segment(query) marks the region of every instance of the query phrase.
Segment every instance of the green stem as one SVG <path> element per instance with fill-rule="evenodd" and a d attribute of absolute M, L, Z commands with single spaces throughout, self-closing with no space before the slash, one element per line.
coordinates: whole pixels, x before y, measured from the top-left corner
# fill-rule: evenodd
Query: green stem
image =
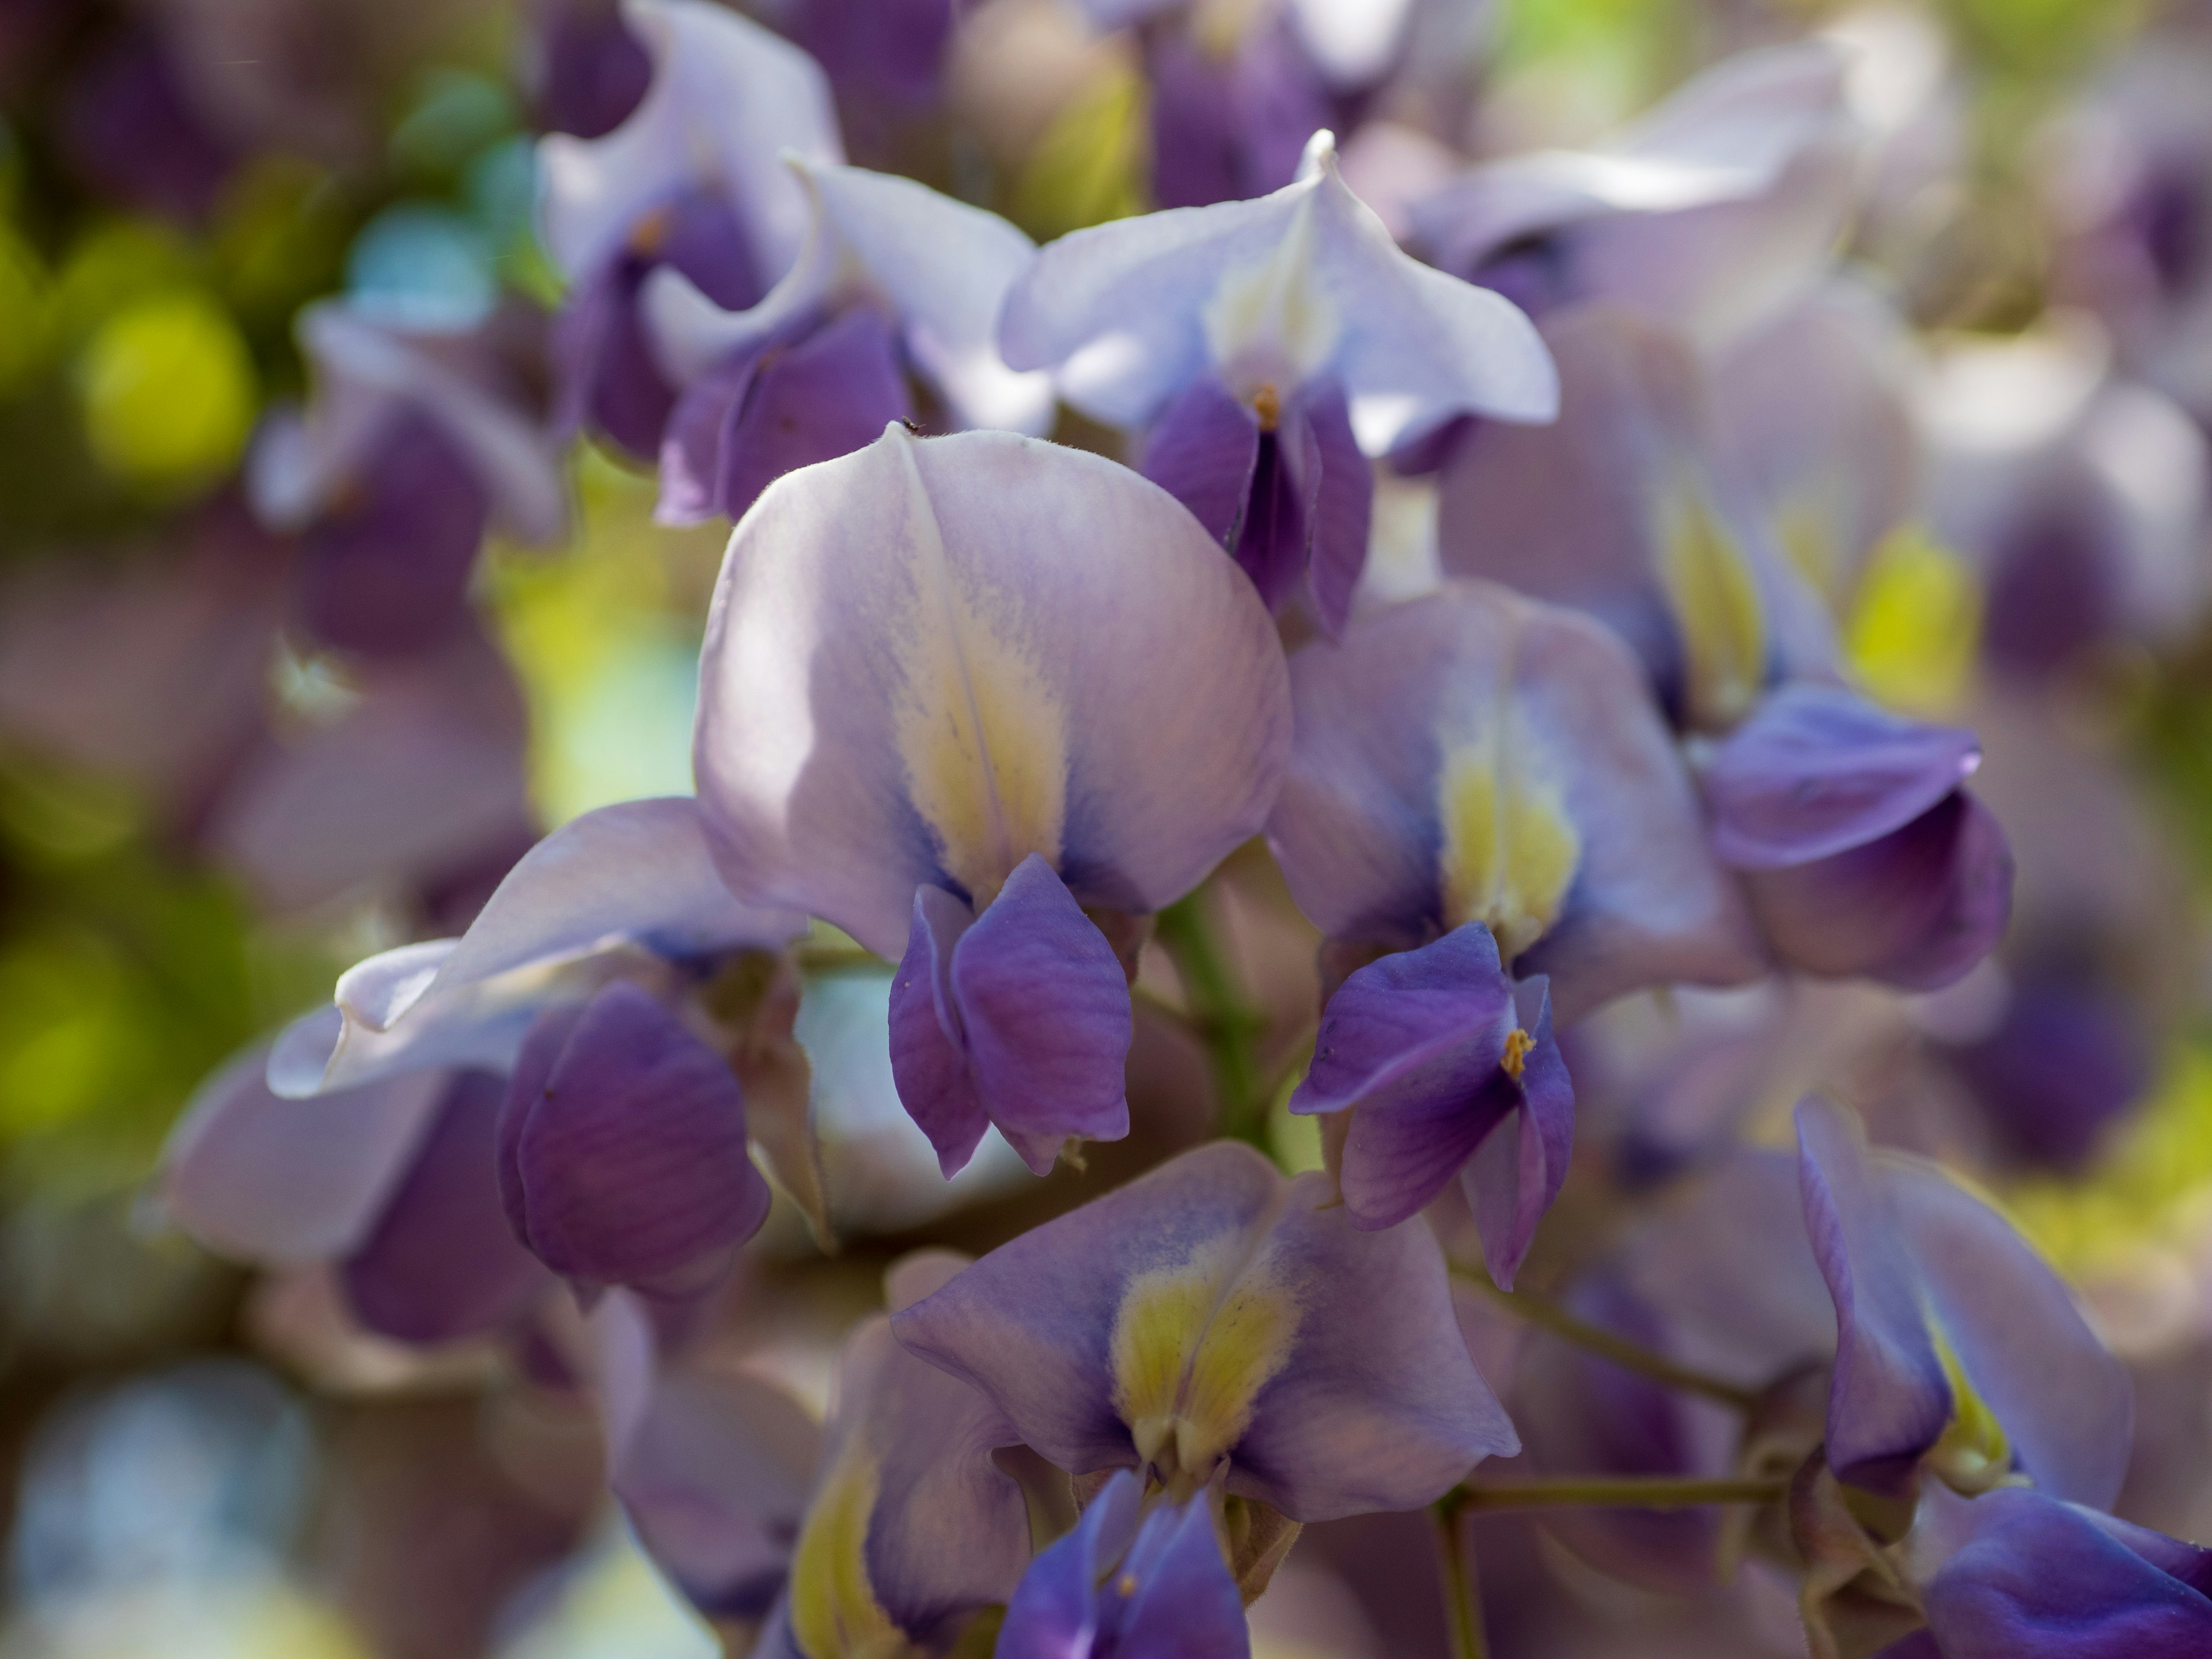
<path fill-rule="evenodd" d="M 1485 1290 L 1517 1316 L 1620 1367 L 1672 1388 L 1698 1394 L 1740 1411 L 1749 1412 L 1758 1404 L 1758 1395 L 1753 1391 L 1680 1364 L 1638 1344 L 1577 1317 L 1555 1304 L 1537 1297 L 1501 1291 L 1485 1276 L 1455 1268 L 1455 1275 Z"/>
<path fill-rule="evenodd" d="M 1480 1593 L 1468 1559 L 1459 1517 L 1461 1505 L 1449 1499 L 1434 1510 L 1454 1659 L 1487 1659 L 1486 1638 L 1480 1610 Z"/>
<path fill-rule="evenodd" d="M 860 947 L 830 945 L 801 944 L 793 951 L 795 963 L 801 971 L 819 974 L 882 970 L 893 965 Z"/>
<path fill-rule="evenodd" d="M 1257 1059 L 1255 1040 L 1265 1028 L 1265 1019 L 1247 1004 L 1234 973 L 1215 942 L 1204 908 L 1205 890 L 1199 890 L 1157 913 L 1154 934 L 1177 969 L 1193 1028 L 1206 1046 L 1216 1084 L 1223 1134 L 1262 1146 L 1268 1104 Z"/>
<path fill-rule="evenodd" d="M 1613 1479 L 1564 1479 L 1462 1485 L 1443 1501 L 1454 1509 L 1500 1510 L 1578 1507 L 1669 1510 L 1713 1504 L 1762 1504 L 1778 1501 L 1786 1495 L 1788 1482 L 1779 1480 L 1624 1477 Z"/>

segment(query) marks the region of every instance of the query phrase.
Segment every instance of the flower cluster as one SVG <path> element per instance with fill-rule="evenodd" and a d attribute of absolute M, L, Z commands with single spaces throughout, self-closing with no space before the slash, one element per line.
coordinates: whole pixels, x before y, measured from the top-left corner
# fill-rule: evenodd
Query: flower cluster
<path fill-rule="evenodd" d="M 1386 1650 L 1482 1652 L 1481 1577 L 1502 1654 L 1577 1652 L 1583 1602 L 1511 1583 L 1534 1534 L 1493 1534 L 1491 1514 L 1540 1509 L 1561 1571 L 1695 1599 L 1723 1632 L 1708 1648 L 1911 1659 L 2212 1652 L 2212 1553 L 2114 1516 L 2133 1436 L 2130 1377 L 2014 1225 L 1816 1053 L 1911 1026 L 1918 1056 L 2001 1097 L 2045 1088 L 2051 1141 L 2105 1110 L 2073 981 L 2033 996 L 2071 914 L 2015 878 L 2004 798 L 1979 793 L 1980 739 L 1854 635 L 1854 595 L 1957 567 L 1921 516 L 1989 570 L 1990 648 L 2039 687 L 2093 634 L 2142 634 L 2126 433 L 2196 429 L 2147 386 L 2008 454 L 1973 363 L 1912 367 L 1897 307 L 1837 250 L 1911 152 L 1852 92 L 1850 50 L 1827 38 L 1745 50 L 1588 146 L 1465 161 L 1395 115 L 1434 104 L 1453 5 L 1107 3 L 1152 87 L 1153 211 L 1104 218 L 1046 241 L 913 178 L 876 169 L 898 100 L 942 98 L 949 9 L 809 5 L 782 35 L 708 0 L 627 0 L 620 17 L 559 36 L 571 99 L 604 99 L 580 61 L 635 68 L 625 108 L 539 141 L 538 228 L 565 295 L 545 345 L 550 412 L 526 417 L 490 374 L 491 319 L 460 331 L 334 301 L 301 316 L 313 396 L 263 423 L 249 473 L 253 511 L 300 544 L 300 614 L 334 648 L 410 662 L 470 628 L 470 574 L 488 529 L 555 540 L 568 507 L 557 446 L 581 437 L 653 470 L 663 524 L 732 521 L 701 653 L 691 794 L 618 802 L 573 818 L 524 854 L 461 933 L 370 955 L 313 1012 L 210 1084 L 172 1140 L 160 1185 L 168 1214 L 227 1254 L 329 1275 L 350 1328 L 412 1350 L 473 1342 L 594 1416 L 609 1486 L 646 1551 L 699 1611 L 763 1658 L 1244 1656 L 1310 1555 L 1395 1554 L 1409 1513 L 1437 1528 L 1442 1565 Z M 840 1248 L 885 1259 L 884 1309 L 842 1335 L 826 1421 L 762 1351 L 789 1262 Z M 877 1061 L 933 1167 L 901 1177 L 988 1208 L 957 1239 L 870 1206 L 848 1127 L 854 1054 Z M 1917 430 L 1948 412 L 1964 451 L 1923 508 Z M 2072 541 L 2023 505 L 2030 474 L 2085 517 Z M 879 994 L 834 1031 L 829 1004 L 858 980 Z"/>

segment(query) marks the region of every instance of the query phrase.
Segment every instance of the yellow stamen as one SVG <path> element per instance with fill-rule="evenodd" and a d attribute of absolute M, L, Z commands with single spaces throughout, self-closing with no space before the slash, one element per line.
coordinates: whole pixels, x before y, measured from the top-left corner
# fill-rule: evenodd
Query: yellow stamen
<path fill-rule="evenodd" d="M 1139 1587 L 1139 1581 L 1133 1574 L 1124 1573 L 1118 1580 L 1116 1585 L 1117 1593 L 1125 1599 L 1133 1597 Z"/>
<path fill-rule="evenodd" d="M 1515 1028 L 1507 1036 L 1500 1064 L 1509 1077 L 1517 1082 L 1521 1079 L 1525 1069 L 1527 1057 L 1535 1045 L 1534 1037 L 1524 1030 Z"/>
<path fill-rule="evenodd" d="M 647 258 L 657 257 L 661 252 L 673 227 L 673 210 L 665 205 L 652 210 L 640 218 L 631 230 L 628 244 L 633 252 Z"/>
<path fill-rule="evenodd" d="M 1272 433 L 1277 429 L 1280 414 L 1280 398 L 1275 386 L 1271 382 L 1262 384 L 1253 395 L 1252 404 L 1261 433 Z"/>

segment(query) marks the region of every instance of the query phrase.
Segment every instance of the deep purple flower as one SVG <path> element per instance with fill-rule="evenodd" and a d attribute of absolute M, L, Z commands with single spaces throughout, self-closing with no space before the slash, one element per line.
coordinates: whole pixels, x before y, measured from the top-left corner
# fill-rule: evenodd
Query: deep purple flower
<path fill-rule="evenodd" d="M 1495 940 L 1480 922 L 1469 922 L 1419 950 L 1386 957 L 1352 973 L 1329 1000 L 1318 1031 L 1313 1065 L 1290 1102 L 1294 1113 L 1352 1112 L 1342 1155 L 1340 1188 L 1356 1224 L 1366 1230 L 1392 1226 L 1413 1215 L 1459 1175 L 1481 1231 L 1492 1279 L 1509 1290 L 1539 1220 L 1564 1182 L 1573 1130 L 1572 1085 L 1553 1037 L 1547 988 L 1541 977 L 1515 986 L 1503 969 Z"/>

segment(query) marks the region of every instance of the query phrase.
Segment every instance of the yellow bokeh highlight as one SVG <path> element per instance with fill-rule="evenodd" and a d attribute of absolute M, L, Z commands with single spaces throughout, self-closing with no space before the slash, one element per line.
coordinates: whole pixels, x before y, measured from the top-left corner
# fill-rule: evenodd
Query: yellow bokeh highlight
<path fill-rule="evenodd" d="M 1660 550 L 1657 571 L 1683 644 L 1686 713 L 1691 726 L 1702 731 L 1725 731 L 1749 713 L 1765 684 L 1768 646 L 1764 605 L 1748 558 L 1700 490 L 1686 485 L 1673 506 Z"/>
<path fill-rule="evenodd" d="M 1144 77 L 1133 65 L 1117 63 L 1100 73 L 1048 125 L 1013 183 L 1008 216 L 1041 243 L 1092 224 L 1137 215 L 1148 209 L 1149 109 Z"/>
<path fill-rule="evenodd" d="M 1923 529 L 1908 526 L 1893 532 L 1872 550 L 1844 633 L 1848 658 L 1861 683 L 1876 700 L 1905 713 L 1934 716 L 1955 711 L 1967 690 L 1978 650 L 1983 597 L 1973 573 L 1960 556 L 1933 540 Z"/>
<path fill-rule="evenodd" d="M 132 301 L 109 316 L 93 333 L 78 360 L 78 384 L 88 445 L 99 464 L 120 478 L 141 486 L 165 490 L 209 482 L 228 471 L 239 459 L 252 428 L 256 406 L 255 374 L 246 343 L 228 314 L 203 294 L 179 289 Z"/>
<path fill-rule="evenodd" d="M 36 253 L 9 226 L 0 222 L 0 397 L 14 392 L 36 370 L 42 355 L 46 335 L 44 313 L 46 276 Z"/>

